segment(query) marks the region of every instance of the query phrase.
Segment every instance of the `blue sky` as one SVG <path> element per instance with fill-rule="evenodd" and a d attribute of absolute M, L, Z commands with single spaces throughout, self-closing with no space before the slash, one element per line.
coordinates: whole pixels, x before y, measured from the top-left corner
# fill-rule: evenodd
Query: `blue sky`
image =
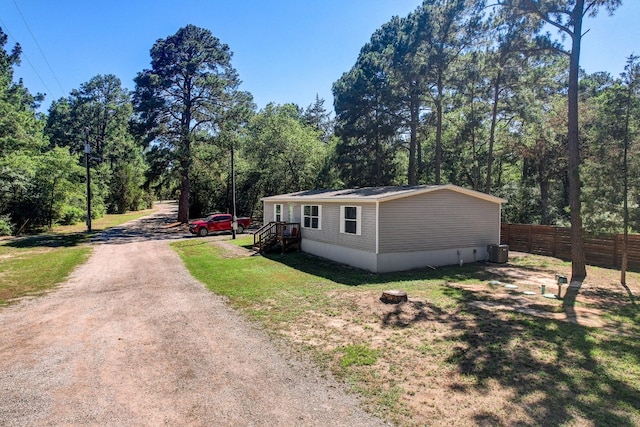
<path fill-rule="evenodd" d="M 18 42 L 23 46 L 23 61 L 16 74 L 23 78 L 30 91 L 47 93 L 44 108 L 53 100 L 65 96 L 97 74 L 114 74 L 122 80 L 124 88 L 133 89 L 133 79 L 137 72 L 149 67 L 149 51 L 155 41 L 173 34 L 181 27 L 191 23 L 208 29 L 234 52 L 232 63 L 243 81 L 242 89 L 251 92 L 259 109 L 271 102 L 279 104 L 293 102 L 304 108 L 312 103 L 317 95 L 326 100 L 325 107 L 332 109 L 331 84 L 354 64 L 360 49 L 374 31 L 394 15 L 405 16 L 420 4 L 421 0 L 171 0 L 112 0 L 108 1 L 74 0 L 1 0 L 0 5 L 0 25 L 9 35 L 9 47 Z M 626 58 L 632 53 L 640 54 L 640 0 L 623 0 L 623 4 L 611 18 L 604 12 L 586 22 L 585 29 L 590 29 L 583 42 L 581 66 L 589 72 L 607 71 L 617 76 L 623 69 Z"/>

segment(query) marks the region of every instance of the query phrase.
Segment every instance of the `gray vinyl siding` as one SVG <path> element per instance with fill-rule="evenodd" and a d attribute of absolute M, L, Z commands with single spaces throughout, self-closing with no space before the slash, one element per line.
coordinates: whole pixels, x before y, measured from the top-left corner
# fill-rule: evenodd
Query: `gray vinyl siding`
<path fill-rule="evenodd" d="M 500 220 L 500 205 L 450 190 L 442 190 L 380 203 L 379 240 L 379 253 L 422 251 L 475 247 L 481 247 L 488 244 L 498 243 Z"/>
<path fill-rule="evenodd" d="M 269 222 L 274 221 L 274 205 L 277 203 L 264 202 L 263 213 L 263 222 L 264 224 L 268 224 Z"/>
<path fill-rule="evenodd" d="M 317 205 L 322 206 L 320 221 L 321 221 L 321 229 L 301 228 L 304 247 L 304 240 L 313 240 L 318 242 L 371 252 L 375 252 L 375 237 L 376 209 L 375 203 L 358 204 L 350 203 L 319 203 L 311 201 L 293 203 L 293 217 L 292 222 L 302 223 L 301 209 L 303 205 Z M 340 233 L 340 206 L 361 206 L 361 235 L 357 235 Z M 265 224 L 274 220 L 274 204 L 283 204 L 283 219 L 288 220 L 289 207 L 290 202 L 265 202 L 263 217 Z"/>
<path fill-rule="evenodd" d="M 263 218 L 264 224 L 268 223 L 275 220 L 274 215 L 274 207 L 277 203 L 282 205 L 282 217 L 283 221 L 288 222 L 296 222 L 301 223 L 301 219 L 300 206 L 298 203 L 284 202 L 264 202 L 263 214 Z M 290 209 L 290 205 L 292 205 L 291 213 L 294 215 L 291 218 L 289 217 Z"/>
<path fill-rule="evenodd" d="M 318 242 L 371 252 L 375 252 L 375 218 L 376 212 L 375 203 L 360 204 L 348 203 L 317 203 L 322 206 L 321 221 L 321 230 L 306 228 L 302 228 L 303 247 L 304 245 L 304 240 L 310 239 Z M 357 235 L 340 233 L 340 206 L 357 206 L 361 207 L 361 235 Z M 304 204 L 314 205 L 314 202 L 305 202 Z"/>

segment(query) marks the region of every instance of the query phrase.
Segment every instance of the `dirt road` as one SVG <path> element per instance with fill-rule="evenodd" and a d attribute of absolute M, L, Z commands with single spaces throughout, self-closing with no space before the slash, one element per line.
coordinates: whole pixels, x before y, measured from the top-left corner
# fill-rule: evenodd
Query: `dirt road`
<path fill-rule="evenodd" d="M 211 293 L 189 275 L 178 257 L 167 245 L 171 239 L 191 237 L 158 227 L 174 218 L 175 205 L 163 204 L 157 214 L 110 231 L 95 239 L 93 254 L 87 263 L 76 270 L 67 283 L 44 297 L 23 301 L 0 311 L 0 426 L 48 425 L 116 425 L 121 426 L 160 425 L 247 426 L 375 426 L 383 423 L 360 410 L 354 396 L 346 395 L 338 385 L 307 364 L 283 356 L 262 332 L 226 306 L 221 298 Z"/>

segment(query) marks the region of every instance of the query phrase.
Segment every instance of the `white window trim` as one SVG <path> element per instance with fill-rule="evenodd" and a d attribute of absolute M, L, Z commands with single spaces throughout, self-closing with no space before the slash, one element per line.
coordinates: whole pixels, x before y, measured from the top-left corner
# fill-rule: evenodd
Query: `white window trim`
<path fill-rule="evenodd" d="M 274 212 L 273 219 L 276 223 L 277 221 L 277 207 L 280 206 L 280 222 L 282 222 L 284 217 L 283 210 L 283 205 L 281 204 L 274 204 Z"/>
<path fill-rule="evenodd" d="M 319 205 L 312 204 L 304 205 L 305 204 L 301 205 L 301 228 L 317 230 L 322 230 L 322 205 L 317 204 Z M 304 210 L 305 206 L 317 206 L 318 208 L 318 228 L 309 227 L 305 227 L 304 222 L 305 217 Z"/>
<path fill-rule="evenodd" d="M 362 207 L 360 206 L 345 205 L 340 207 L 340 233 L 344 234 L 353 235 L 361 235 L 362 231 L 361 227 L 362 223 Z M 345 209 L 348 207 L 352 207 L 356 208 L 356 234 L 348 233 L 344 230 L 346 229 L 345 224 L 346 219 L 345 218 Z"/>

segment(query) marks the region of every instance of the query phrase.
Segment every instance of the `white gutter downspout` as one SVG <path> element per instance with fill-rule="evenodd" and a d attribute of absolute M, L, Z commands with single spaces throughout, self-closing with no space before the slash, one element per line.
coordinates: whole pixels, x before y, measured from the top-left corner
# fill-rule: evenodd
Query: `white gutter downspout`
<path fill-rule="evenodd" d="M 500 203 L 499 205 L 499 209 L 498 228 L 498 240 L 497 244 L 500 245 L 501 243 L 501 219 L 502 203 Z"/>
<path fill-rule="evenodd" d="M 375 236 L 375 251 L 376 257 L 379 253 L 379 206 L 380 202 L 376 200 L 376 224 L 375 231 L 376 235 Z"/>

